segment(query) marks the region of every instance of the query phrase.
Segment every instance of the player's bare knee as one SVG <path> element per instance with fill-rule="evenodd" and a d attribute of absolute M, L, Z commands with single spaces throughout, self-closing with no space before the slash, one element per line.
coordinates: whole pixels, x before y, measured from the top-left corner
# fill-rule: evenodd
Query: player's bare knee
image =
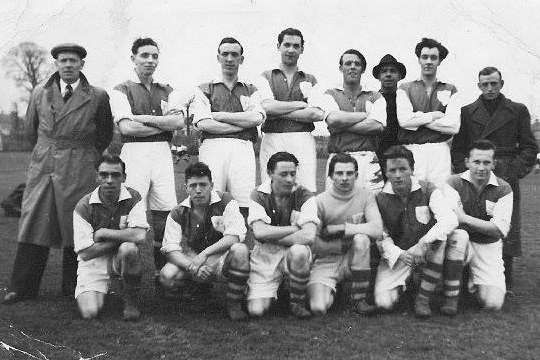
<path fill-rule="evenodd" d="M 483 310 L 492 311 L 500 311 L 502 308 L 504 301 L 504 296 L 497 296 L 495 295 L 491 294 L 487 296 L 485 296 L 480 298 L 480 303 Z"/>
<path fill-rule="evenodd" d="M 139 254 L 139 250 L 138 246 L 134 243 L 128 242 L 124 242 L 119 246 L 117 256 L 122 259 L 130 259 L 138 258 Z"/>
<path fill-rule="evenodd" d="M 295 244 L 290 247 L 288 251 L 288 254 L 287 258 L 289 265 L 297 269 L 308 267 L 310 252 L 308 246 Z"/>
<path fill-rule="evenodd" d="M 96 319 L 99 314 L 99 310 L 100 310 L 97 304 L 93 304 L 89 305 L 90 304 L 86 304 L 82 307 L 80 303 L 79 305 L 79 310 L 80 314 L 83 319 L 87 320 Z"/>
<path fill-rule="evenodd" d="M 358 234 L 353 237 L 353 240 L 352 245 L 355 252 L 364 252 L 369 250 L 370 248 L 370 240 L 368 236 L 364 234 Z"/>
<path fill-rule="evenodd" d="M 161 269 L 160 273 L 159 280 L 161 284 L 162 285 L 167 288 L 173 288 L 175 285 L 178 272 L 177 268 L 175 266 L 171 266 L 171 264 L 167 264 Z"/>
<path fill-rule="evenodd" d="M 461 229 L 457 229 L 452 232 L 447 241 L 447 246 L 460 250 L 464 252 L 468 246 L 469 242 L 469 236 L 467 232 L 467 231 Z"/>
<path fill-rule="evenodd" d="M 317 316 L 321 316 L 326 314 L 329 307 L 322 299 L 310 299 L 310 309 L 313 315 Z"/>
<path fill-rule="evenodd" d="M 381 291 L 379 292 L 375 292 L 374 296 L 375 304 L 378 308 L 389 311 L 393 309 L 398 299 L 397 293 L 396 295 L 394 291 Z"/>
<path fill-rule="evenodd" d="M 265 314 L 268 309 L 263 302 L 255 301 L 248 301 L 247 306 L 248 312 L 251 317 L 261 317 Z"/>
<path fill-rule="evenodd" d="M 245 244 L 241 243 L 234 243 L 229 250 L 230 263 L 233 268 L 241 269 L 245 269 L 249 267 L 249 249 Z"/>

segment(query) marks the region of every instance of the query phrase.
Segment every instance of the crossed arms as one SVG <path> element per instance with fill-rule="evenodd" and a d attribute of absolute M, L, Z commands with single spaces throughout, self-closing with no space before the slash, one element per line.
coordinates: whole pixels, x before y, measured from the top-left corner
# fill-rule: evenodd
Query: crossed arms
<path fill-rule="evenodd" d="M 120 131 L 123 135 L 141 137 L 151 136 L 166 131 L 172 131 L 180 129 L 184 126 L 186 115 L 186 106 L 189 104 L 183 104 L 179 94 L 174 91 L 169 94 L 169 102 L 167 105 L 168 109 L 162 109 L 164 113 L 162 116 L 152 115 L 134 115 L 131 110 L 129 103 L 125 94 L 118 90 L 111 90 L 111 105 L 115 119 L 118 125 Z"/>
<path fill-rule="evenodd" d="M 311 245 L 314 241 L 318 219 L 316 216 L 316 207 L 314 198 L 311 198 L 304 203 L 299 211 L 293 210 L 290 217 L 290 225 L 284 226 L 276 226 L 270 224 L 270 219 L 267 215 L 262 205 L 252 200 L 250 204 L 248 221 L 251 225 L 255 237 L 259 242 L 279 245 L 288 247 L 295 244 L 304 245 Z"/>

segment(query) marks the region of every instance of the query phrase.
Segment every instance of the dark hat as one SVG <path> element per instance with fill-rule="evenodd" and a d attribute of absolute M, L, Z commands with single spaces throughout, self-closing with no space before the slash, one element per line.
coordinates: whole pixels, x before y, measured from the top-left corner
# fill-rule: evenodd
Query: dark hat
<path fill-rule="evenodd" d="M 381 68 L 386 65 L 392 65 L 396 67 L 400 73 L 401 77 L 401 79 L 405 78 L 406 74 L 406 69 L 404 65 L 396 60 L 392 55 L 388 54 L 387 54 L 380 60 L 379 64 L 374 67 L 372 73 L 375 78 L 378 79 Z"/>
<path fill-rule="evenodd" d="M 56 46 L 52 48 L 51 53 L 54 59 L 57 59 L 59 53 L 64 52 L 72 52 L 77 53 L 80 57 L 82 59 L 86 58 L 87 52 L 84 47 L 74 43 L 64 43 Z"/>

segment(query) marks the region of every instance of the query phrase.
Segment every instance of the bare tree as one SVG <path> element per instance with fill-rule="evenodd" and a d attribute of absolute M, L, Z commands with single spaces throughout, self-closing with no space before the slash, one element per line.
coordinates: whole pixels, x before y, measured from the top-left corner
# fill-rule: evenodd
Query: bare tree
<path fill-rule="evenodd" d="M 8 53 L 2 58 L 2 64 L 6 72 L 7 76 L 13 79 L 17 87 L 21 88 L 25 91 L 25 95 L 22 100 L 28 101 L 29 97 L 33 90 L 39 83 L 45 79 L 51 70 L 51 65 L 48 61 L 48 54 L 46 50 L 35 43 L 31 42 L 22 42 L 10 49 Z"/>

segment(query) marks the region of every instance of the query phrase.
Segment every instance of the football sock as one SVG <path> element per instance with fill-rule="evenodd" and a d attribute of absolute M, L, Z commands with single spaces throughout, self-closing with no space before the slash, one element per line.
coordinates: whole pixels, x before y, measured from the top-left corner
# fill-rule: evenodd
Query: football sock
<path fill-rule="evenodd" d="M 291 270 L 289 271 L 290 291 L 290 300 L 291 304 L 294 303 L 298 304 L 305 307 L 306 290 L 309 279 L 309 271 L 305 273 L 301 273 Z"/>
<path fill-rule="evenodd" d="M 442 276 L 443 265 L 431 262 L 427 262 L 423 268 L 422 278 L 418 295 L 419 297 L 423 297 L 428 299 L 431 298 L 434 293 L 436 287 Z"/>
<path fill-rule="evenodd" d="M 233 269 L 229 269 L 227 272 L 227 291 L 226 295 L 228 300 L 240 302 L 245 296 L 246 286 L 249 275 L 249 270 Z"/>
<path fill-rule="evenodd" d="M 367 291 L 369 287 L 371 274 L 371 269 L 360 269 L 362 270 L 351 269 L 351 291 L 350 295 L 353 302 L 356 303 L 362 300 L 365 300 L 366 298 Z"/>

